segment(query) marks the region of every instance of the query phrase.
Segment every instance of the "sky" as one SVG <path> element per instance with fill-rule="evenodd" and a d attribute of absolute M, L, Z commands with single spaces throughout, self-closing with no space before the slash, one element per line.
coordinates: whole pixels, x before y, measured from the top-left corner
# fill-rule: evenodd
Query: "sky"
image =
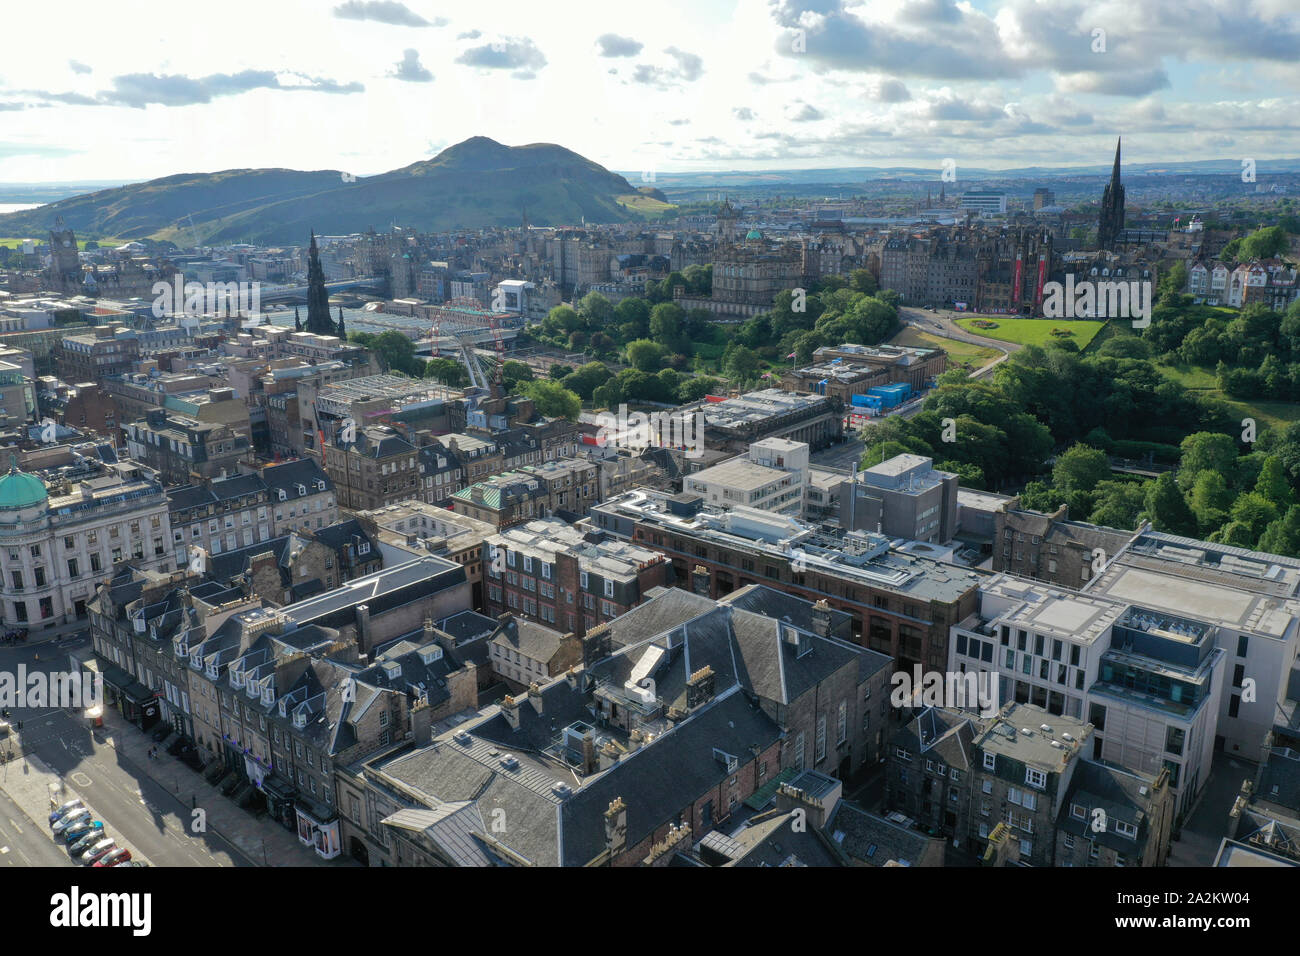
<path fill-rule="evenodd" d="M 1300 8 L 1296 0 L 869 0 L 674 0 L 653 4 L 608 0 L 431 2 L 423 0 L 224 0 L 218 4 L 178 4 L 173 0 L 74 1 L 67 4 L 25 3 L 6 11 L 0 68 L 0 182 L 121 181 L 248 167 L 334 169 L 362 177 L 415 163 L 473 135 L 485 135 L 508 145 L 555 142 L 605 166 L 649 181 L 655 172 L 907 165 L 997 168 L 1107 164 L 1122 133 L 1126 162 L 1295 157 L 1300 155 Z"/>

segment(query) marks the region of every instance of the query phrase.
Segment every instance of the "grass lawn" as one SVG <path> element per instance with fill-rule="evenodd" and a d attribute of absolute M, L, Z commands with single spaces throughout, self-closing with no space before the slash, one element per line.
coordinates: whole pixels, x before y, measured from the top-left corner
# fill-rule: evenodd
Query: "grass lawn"
<path fill-rule="evenodd" d="M 951 361 L 954 366 L 975 369 L 981 367 L 1001 354 L 999 350 L 992 348 L 941 337 L 907 326 L 889 340 L 888 344 L 924 348 L 940 348 L 947 352 Z"/>
<path fill-rule="evenodd" d="M 1055 339 L 1051 334 L 1053 329 L 1068 329 L 1074 333 L 1070 338 L 1082 351 L 1105 325 L 1105 321 L 1014 318 L 998 316 L 978 316 L 954 320 L 959 326 L 970 333 L 984 337 L 1026 345 L 1032 344 L 1042 346 Z M 974 324 L 980 321 L 996 322 L 997 328 L 984 330 Z"/>
<path fill-rule="evenodd" d="M 1289 424 L 1300 420 L 1300 404 L 1263 400 L 1248 402 L 1231 398 L 1217 388 L 1214 371 L 1204 367 L 1184 365 L 1174 366 L 1156 364 L 1157 368 L 1167 377 L 1178 382 L 1188 389 L 1222 401 L 1245 417 L 1249 416 L 1274 428 L 1282 428 Z"/>
<path fill-rule="evenodd" d="M 616 196 L 617 201 L 620 205 L 646 216 L 655 216 L 666 210 L 676 208 L 671 205 L 639 193 Z"/>

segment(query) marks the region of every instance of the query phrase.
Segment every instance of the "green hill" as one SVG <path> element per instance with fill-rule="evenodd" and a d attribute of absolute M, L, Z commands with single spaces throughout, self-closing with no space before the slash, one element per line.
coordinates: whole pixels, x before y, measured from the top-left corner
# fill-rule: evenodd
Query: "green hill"
<path fill-rule="evenodd" d="M 475 137 L 444 150 L 434 158 L 376 176 L 351 179 L 339 171 L 304 172 L 280 169 L 229 170 L 210 174 L 183 174 L 70 198 L 32 210 L 0 216 L 0 235 L 42 237 L 60 216 L 68 227 L 82 234 L 171 240 L 181 245 L 222 242 L 299 243 L 306 233 L 343 234 L 396 225 L 431 231 L 518 224 L 524 211 L 534 225 L 623 222 L 656 215 L 668 205 L 637 191 L 626 179 L 571 151 L 549 143 L 510 148 L 485 137 Z"/>

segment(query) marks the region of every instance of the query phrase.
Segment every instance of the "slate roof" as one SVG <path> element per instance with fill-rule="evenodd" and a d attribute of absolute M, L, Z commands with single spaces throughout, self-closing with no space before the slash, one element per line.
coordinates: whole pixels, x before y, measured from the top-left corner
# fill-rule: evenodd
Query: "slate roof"
<path fill-rule="evenodd" d="M 489 643 L 497 644 L 518 652 L 523 656 L 537 661 L 549 662 L 559 649 L 563 640 L 563 635 L 559 632 L 536 623 L 511 617 L 507 622 L 499 626 Z"/>
<path fill-rule="evenodd" d="M 456 734 L 469 733 L 459 741 L 455 736 L 378 761 L 375 768 L 428 797 L 430 807 L 471 800 L 484 820 L 494 819 L 494 811 L 502 809 L 509 824 L 506 832 L 483 834 L 503 847 L 501 857 L 512 853 L 538 866 L 582 866 L 605 851 L 605 810 L 619 796 L 627 805 L 627 847 L 634 847 L 700 797 L 716 789 L 730 773 L 713 754 L 714 747 L 747 753 L 750 745 L 765 749 L 780 739 L 781 731 L 765 714 L 735 691 L 709 704 L 607 770 L 578 781 L 556 762 L 538 757 L 515 745 L 527 737 L 503 744 L 481 736 L 479 725 L 462 725 Z M 559 706 L 564 696 L 577 696 L 561 678 L 545 688 Z M 520 719 L 549 724 L 546 713 L 537 716 L 526 701 L 520 703 Z M 483 722 L 482 731 L 500 730 L 499 711 Z M 555 791 L 551 784 L 560 780 L 572 788 L 566 796 Z M 518 763 L 512 770 L 501 761 L 512 754 Z M 725 815 L 726 807 L 716 807 L 715 814 Z"/>
<path fill-rule="evenodd" d="M 286 494 L 286 499 L 292 501 L 299 497 L 298 490 L 299 483 L 305 487 L 307 496 L 321 493 L 315 486 L 316 481 L 325 481 L 325 491 L 332 491 L 334 486 L 332 480 L 314 459 L 303 458 L 278 464 L 265 466 L 262 470 L 262 478 L 273 497 L 278 498 L 278 491 L 283 490 Z"/>
<path fill-rule="evenodd" d="M 898 729 L 893 736 L 893 744 L 903 748 L 914 754 L 925 754 L 931 759 L 940 759 L 951 768 L 968 771 L 974 768 L 976 755 L 975 739 L 987 726 L 989 721 L 967 714 L 935 707 L 927 707 L 911 720 Z"/>
<path fill-rule="evenodd" d="M 1100 843 L 1126 856 L 1141 856 L 1148 841 L 1152 837 L 1150 816 L 1151 810 L 1150 779 L 1113 766 L 1081 760 L 1072 775 L 1070 787 L 1061 803 L 1056 826 L 1065 832 Z M 1092 829 L 1093 811 L 1099 808 L 1104 811 L 1108 826 L 1098 833 Z M 1118 834 L 1114 822 L 1128 823 L 1137 829 L 1136 840 Z M 1071 804 L 1080 804 L 1085 810 L 1085 820 L 1079 820 L 1070 813 Z"/>
<path fill-rule="evenodd" d="M 857 866 L 883 866 L 892 860 L 912 866 L 943 866 L 944 846 L 942 842 L 841 801 L 824 828 L 833 843 Z"/>

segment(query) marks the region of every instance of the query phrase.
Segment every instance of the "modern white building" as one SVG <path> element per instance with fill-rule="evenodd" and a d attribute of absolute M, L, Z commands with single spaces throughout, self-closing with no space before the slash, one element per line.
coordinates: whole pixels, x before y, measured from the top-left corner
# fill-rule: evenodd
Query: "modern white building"
<path fill-rule="evenodd" d="M 687 476 L 683 480 L 683 491 L 700 495 L 708 504 L 728 507 L 743 506 L 797 516 L 803 514 L 809 479 L 809 444 L 778 438 L 769 438 L 750 444 L 748 457 L 738 457 Z"/>

